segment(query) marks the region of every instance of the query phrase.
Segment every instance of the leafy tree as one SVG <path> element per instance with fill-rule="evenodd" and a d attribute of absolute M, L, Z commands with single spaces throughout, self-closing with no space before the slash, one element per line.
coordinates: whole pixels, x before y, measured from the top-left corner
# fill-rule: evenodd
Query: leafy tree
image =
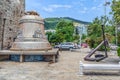
<path fill-rule="evenodd" d="M 86 34 L 82 34 L 82 40 L 86 39 L 87 35 Z"/>
<path fill-rule="evenodd" d="M 102 32 L 101 25 L 104 23 L 105 24 L 108 20 L 109 21 L 108 17 L 107 19 L 104 17 L 102 17 L 99 19 L 98 17 L 94 19 L 92 23 L 88 26 L 88 39 L 87 37 L 86 41 L 90 46 L 91 48 L 95 48 L 96 46 L 100 44 L 100 43 L 103 39 L 102 36 Z M 110 23 L 106 24 L 105 28 L 104 26 L 105 34 L 106 36 L 109 41 L 109 42 L 113 42 L 114 38 L 115 28 L 111 25 L 109 24 Z M 103 20 L 105 19 L 107 20 Z M 104 21 L 105 21 L 106 21 L 105 23 Z M 102 47 L 101 48 L 102 50 Z"/>
<path fill-rule="evenodd" d="M 51 32 L 46 32 L 47 37 L 48 41 L 50 41 L 50 37 L 51 37 L 53 33 Z"/>
<path fill-rule="evenodd" d="M 74 27 L 72 22 L 67 22 L 63 20 L 61 21 L 57 24 L 56 30 L 56 34 L 61 34 L 56 36 L 59 37 L 63 36 L 61 37 L 64 38 L 62 42 L 65 42 L 63 41 L 68 42 L 74 41 L 73 40 Z"/>
<path fill-rule="evenodd" d="M 53 45 L 58 43 L 65 42 L 72 42 L 78 40 L 79 40 L 79 35 L 73 35 L 74 33 L 74 27 L 72 22 L 68 21 L 61 20 L 57 25 L 56 28 L 56 32 L 55 33 L 47 32 L 46 34 L 50 43 L 54 44 Z"/>
<path fill-rule="evenodd" d="M 120 0 L 113 0 L 112 3 L 112 7 L 111 5 L 112 11 L 114 22 L 116 25 L 117 27 L 117 25 L 120 26 Z M 119 30 L 117 36 L 118 34 L 118 45 L 120 45 L 120 32 Z"/>
<path fill-rule="evenodd" d="M 56 43 L 54 44 L 59 43 L 60 43 L 64 40 L 64 36 L 59 36 L 63 34 L 52 34 L 50 38 L 50 43 Z"/>
<path fill-rule="evenodd" d="M 118 40 L 118 44 L 120 47 L 120 32 L 118 32 L 118 38 L 117 36 Z"/>
<path fill-rule="evenodd" d="M 73 41 L 76 43 L 78 43 L 80 38 L 81 37 L 77 34 L 76 33 L 73 37 Z"/>
<path fill-rule="evenodd" d="M 102 35 L 101 30 L 101 26 L 102 22 L 100 21 L 98 17 L 94 19 L 92 23 L 88 26 L 88 35 L 92 38 L 100 37 Z"/>
<path fill-rule="evenodd" d="M 112 2 L 112 6 L 111 6 L 113 15 L 113 19 L 114 18 L 116 23 L 119 24 L 120 24 L 120 0 L 113 0 Z"/>

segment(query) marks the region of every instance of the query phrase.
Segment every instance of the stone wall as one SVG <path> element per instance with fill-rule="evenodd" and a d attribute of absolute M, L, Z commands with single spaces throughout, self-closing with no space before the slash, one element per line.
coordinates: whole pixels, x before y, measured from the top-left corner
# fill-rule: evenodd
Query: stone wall
<path fill-rule="evenodd" d="M 18 28 L 18 21 L 20 18 L 20 17 L 24 15 L 25 9 L 25 0 L 0 0 L 0 49 L 9 49 L 9 45 L 10 47 L 15 38 L 17 34 Z"/>

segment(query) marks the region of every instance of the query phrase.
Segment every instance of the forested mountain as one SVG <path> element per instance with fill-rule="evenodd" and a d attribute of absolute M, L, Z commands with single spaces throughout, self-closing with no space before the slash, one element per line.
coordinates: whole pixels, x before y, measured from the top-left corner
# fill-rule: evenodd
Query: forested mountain
<path fill-rule="evenodd" d="M 86 25 L 90 23 L 91 22 L 87 22 L 79 20 L 73 18 L 67 17 L 61 17 L 59 18 L 47 18 L 43 19 L 45 20 L 45 29 L 55 29 L 57 23 L 61 21 L 62 20 L 76 22 L 81 24 L 85 24 Z"/>

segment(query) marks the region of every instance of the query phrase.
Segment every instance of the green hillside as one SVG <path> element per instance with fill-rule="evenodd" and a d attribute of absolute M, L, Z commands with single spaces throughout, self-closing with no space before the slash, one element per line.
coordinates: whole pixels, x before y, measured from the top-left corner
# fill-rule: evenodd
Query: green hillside
<path fill-rule="evenodd" d="M 45 29 L 55 29 L 57 23 L 61 21 L 62 20 L 76 22 L 81 24 L 85 24 L 86 25 L 90 23 L 90 22 L 81 21 L 73 18 L 67 17 L 62 17 L 58 18 L 45 18 Z"/>

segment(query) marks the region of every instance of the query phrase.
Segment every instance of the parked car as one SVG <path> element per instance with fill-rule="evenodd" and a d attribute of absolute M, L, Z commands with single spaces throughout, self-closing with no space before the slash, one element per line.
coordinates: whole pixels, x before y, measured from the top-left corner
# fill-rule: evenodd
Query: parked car
<path fill-rule="evenodd" d="M 81 47 L 86 48 L 88 47 L 88 44 L 86 43 L 81 43 Z"/>
<path fill-rule="evenodd" d="M 66 43 L 61 43 L 59 47 L 59 49 L 60 49 L 64 50 L 62 49 L 66 50 L 64 49 L 69 50 L 76 49 L 77 47 L 74 43 L 70 42 L 64 42 Z"/>
<path fill-rule="evenodd" d="M 114 44 L 109 44 L 109 45 L 112 51 L 113 50 L 117 50 L 118 46 Z"/>
<path fill-rule="evenodd" d="M 56 45 L 55 44 L 54 48 L 59 48 L 60 46 L 60 44 Z"/>

